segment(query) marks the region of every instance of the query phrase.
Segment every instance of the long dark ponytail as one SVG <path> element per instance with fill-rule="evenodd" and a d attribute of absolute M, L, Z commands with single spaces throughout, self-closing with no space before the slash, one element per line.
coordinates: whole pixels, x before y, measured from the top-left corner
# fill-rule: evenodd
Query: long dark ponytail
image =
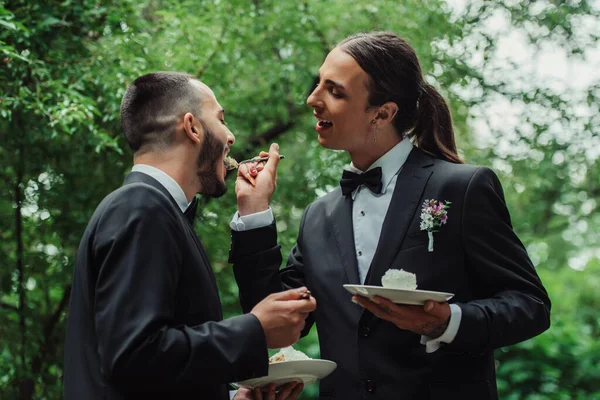
<path fill-rule="evenodd" d="M 399 109 L 393 121 L 394 126 L 400 135 L 408 135 L 420 149 L 438 158 L 455 163 L 463 163 L 457 152 L 450 110 L 445 100 L 437 90 L 424 80 L 417 55 L 409 43 L 392 32 L 374 32 L 353 35 L 343 40 L 337 47 L 353 57 L 370 78 L 368 84 L 370 107 L 378 107 L 387 102 L 395 102 Z"/>

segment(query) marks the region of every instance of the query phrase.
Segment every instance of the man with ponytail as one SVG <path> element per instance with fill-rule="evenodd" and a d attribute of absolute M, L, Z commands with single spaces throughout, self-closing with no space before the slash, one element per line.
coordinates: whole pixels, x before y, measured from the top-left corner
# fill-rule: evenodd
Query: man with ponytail
<path fill-rule="evenodd" d="M 523 245 L 514 232 L 500 182 L 494 172 L 488 168 L 463 164 L 457 152 L 449 108 L 439 92 L 424 80 L 416 53 L 406 41 L 389 31 L 349 36 L 330 52 L 319 71 L 319 83 L 307 100 L 317 120 L 318 141 L 326 148 L 347 151 L 353 163 L 344 169 L 340 187 L 306 207 L 296 243 L 284 269 L 279 269 L 282 259 L 269 201 L 275 189 L 276 170 L 270 167 L 256 174 L 256 187 L 249 184 L 244 177 L 252 166 L 241 167 L 236 184 L 238 211 L 232 222 L 232 246 L 230 254 L 245 311 L 270 293 L 306 285 L 320 304 L 307 320 L 304 335 L 315 322 L 318 330 L 322 358 L 338 362 L 338 368 L 320 383 L 319 399 L 498 399 L 493 351 L 534 337 L 549 328 L 550 300 Z M 342 286 L 346 284 L 381 285 L 384 273 L 393 267 L 416 274 L 419 289 L 455 293 L 449 303 L 426 302 L 423 306 L 398 305 L 381 298 L 352 297 Z M 434 234 L 435 246 L 422 226 L 422 206 L 425 200 L 447 203 L 445 224 Z M 278 160 L 278 147 L 272 144 L 269 155 Z"/>

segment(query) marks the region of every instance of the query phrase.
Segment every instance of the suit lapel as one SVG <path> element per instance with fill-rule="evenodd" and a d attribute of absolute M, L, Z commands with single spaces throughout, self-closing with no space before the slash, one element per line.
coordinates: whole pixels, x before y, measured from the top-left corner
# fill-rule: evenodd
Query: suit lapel
<path fill-rule="evenodd" d="M 332 211 L 329 218 L 334 240 L 340 257 L 339 258 L 342 262 L 348 283 L 353 284 L 359 284 L 358 266 L 355 251 L 352 217 L 352 201 L 351 197 L 341 195 L 341 190 L 338 189 L 339 194 L 335 200 Z"/>
<path fill-rule="evenodd" d="M 215 290 L 215 295 L 220 304 L 220 297 L 218 289 L 216 282 L 216 278 L 213 271 L 209 260 L 205 250 L 193 227 L 193 223 L 188 220 L 185 216 L 188 233 L 192 238 L 204 262 L 203 263 L 211 278 L 211 281 Z M 222 319 L 222 311 L 220 306 L 218 309 L 219 314 L 219 318 Z"/>
<path fill-rule="evenodd" d="M 211 278 L 215 291 L 217 297 L 219 297 L 218 290 L 216 283 L 216 279 L 206 253 L 193 227 L 193 225 L 181 211 L 179 206 L 175 200 L 170 194 L 167 189 L 154 178 L 144 173 L 138 172 L 131 172 L 125 177 L 124 185 L 140 182 L 147 184 L 159 190 L 171 201 L 172 205 L 176 208 L 187 227 L 187 230 L 198 250 L 204 262 L 204 266 Z M 218 312 L 221 312 L 220 307 Z"/>
<path fill-rule="evenodd" d="M 403 241 L 412 220 L 419 206 L 423 192 L 432 173 L 433 160 L 417 148 L 414 148 L 408 158 L 397 179 L 393 195 L 385 218 L 377 247 L 365 281 L 366 285 L 381 286 L 381 277 L 385 271 L 389 269 Z"/>

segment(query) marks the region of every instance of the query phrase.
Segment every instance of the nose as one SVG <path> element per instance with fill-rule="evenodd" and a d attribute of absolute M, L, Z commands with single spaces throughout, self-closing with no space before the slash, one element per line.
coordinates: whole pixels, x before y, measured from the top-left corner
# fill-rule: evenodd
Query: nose
<path fill-rule="evenodd" d="M 232 132 L 228 130 L 227 138 L 227 142 L 229 146 L 232 146 L 235 142 L 235 137 Z"/>
<path fill-rule="evenodd" d="M 309 106 L 313 108 L 322 108 L 322 102 L 320 96 L 320 90 L 318 85 L 308 97 L 306 102 L 308 106 Z"/>

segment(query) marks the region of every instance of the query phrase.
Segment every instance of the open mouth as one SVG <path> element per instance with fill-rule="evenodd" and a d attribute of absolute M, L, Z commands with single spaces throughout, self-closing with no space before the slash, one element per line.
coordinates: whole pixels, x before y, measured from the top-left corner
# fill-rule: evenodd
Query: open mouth
<path fill-rule="evenodd" d="M 234 159 L 232 157 L 226 156 L 223 161 L 224 163 L 225 168 L 229 171 L 238 168 L 238 162 Z"/>
<path fill-rule="evenodd" d="M 318 122 L 318 126 L 322 128 L 325 128 L 330 127 L 334 124 L 331 121 L 319 119 Z"/>

